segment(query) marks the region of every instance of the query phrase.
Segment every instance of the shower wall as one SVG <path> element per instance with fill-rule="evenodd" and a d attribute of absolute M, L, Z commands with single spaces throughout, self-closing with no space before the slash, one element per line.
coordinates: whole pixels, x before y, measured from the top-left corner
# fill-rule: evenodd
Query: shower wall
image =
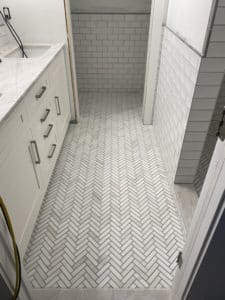
<path fill-rule="evenodd" d="M 207 42 L 206 50 L 200 47 L 196 49 L 187 39 L 179 35 L 179 25 L 174 32 L 166 27 L 163 38 L 161 59 L 159 71 L 159 75 L 155 106 L 154 123 L 163 158 L 166 163 L 172 179 L 175 183 L 195 184 L 201 186 L 215 143 L 215 139 L 210 136 L 215 133 L 215 124 L 218 125 L 219 113 L 223 104 L 224 87 L 219 98 L 219 94 L 223 80 L 225 68 L 225 1 L 217 1 L 215 9 L 215 18 L 207 17 L 212 20 L 212 30 L 209 36 L 206 32 L 202 32 L 204 38 Z M 193 14 L 198 21 L 195 12 L 195 7 L 193 4 Z M 210 16 L 214 15 L 214 9 L 211 9 Z M 188 2 L 183 1 L 184 5 Z"/>
<path fill-rule="evenodd" d="M 175 178 L 175 183 L 194 183 L 196 177 L 196 173 L 202 172 L 205 151 L 209 153 L 215 143 L 209 136 L 215 132 L 214 126 L 215 124 L 214 119 L 218 120 L 219 116 L 218 115 L 221 105 L 220 92 L 223 98 L 224 93 L 224 89 L 221 90 L 225 71 L 225 1 L 218 1 L 216 4 L 215 16 L 212 20 L 212 28 L 204 55 L 202 58 L 191 107 L 184 139 L 182 147 L 178 166 Z M 184 156 L 188 156 L 189 158 L 186 165 L 182 165 Z M 204 145 L 208 144 L 209 141 L 210 147 L 209 151 L 204 149 Z"/>
<path fill-rule="evenodd" d="M 208 169 L 214 150 L 217 141 L 217 137 L 216 135 L 221 119 L 223 109 L 225 106 L 225 78 L 224 76 L 223 84 L 218 98 L 216 104 L 210 124 L 206 139 L 203 150 L 201 156 L 200 161 L 196 175 L 194 181 L 194 183 L 197 193 L 200 194 L 203 185 Z"/>
<path fill-rule="evenodd" d="M 142 92 L 144 85 L 147 45 L 149 22 L 149 14 L 145 12 L 131 13 L 79 13 L 74 12 L 72 15 L 74 39 L 76 62 L 78 85 L 80 91 L 96 91 L 100 90 L 119 91 L 134 91 Z"/>
<path fill-rule="evenodd" d="M 174 178 L 178 163 L 187 123 L 196 82 L 201 59 L 200 56 L 191 49 L 175 35 L 175 34 L 165 27 L 162 42 L 162 46 L 161 59 L 159 71 L 158 85 L 156 95 L 154 115 L 153 123 L 164 161 L 167 165 L 168 172 L 173 180 Z"/>

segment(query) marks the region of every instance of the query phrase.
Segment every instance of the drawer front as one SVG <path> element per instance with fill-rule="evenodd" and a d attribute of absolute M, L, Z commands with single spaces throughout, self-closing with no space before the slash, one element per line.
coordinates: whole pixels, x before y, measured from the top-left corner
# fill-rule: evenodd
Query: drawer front
<path fill-rule="evenodd" d="M 4 122 L 2 126 L 0 128 L 0 163 L 5 160 L 13 144 L 15 144 L 16 140 L 20 140 L 24 138 L 27 132 L 29 126 L 28 119 L 28 115 L 26 109 L 26 107 L 23 102 L 21 102 Z"/>
<path fill-rule="evenodd" d="M 42 169 L 41 167 L 42 173 L 42 177 L 44 180 L 43 184 L 45 189 L 46 187 L 47 188 L 48 183 L 55 164 L 56 159 L 58 150 L 57 147 L 57 140 L 55 132 L 55 128 L 53 127 L 51 134 L 41 146 L 40 148 L 41 154 L 41 159 Z"/>
<path fill-rule="evenodd" d="M 40 158 L 40 165 L 43 178 L 45 182 L 43 184 L 48 181 L 51 171 L 53 167 L 53 158 L 57 154 L 53 146 L 57 144 L 56 135 L 56 125 L 54 121 L 54 111 L 49 100 L 46 105 L 42 106 L 36 114 L 35 118 L 33 121 L 31 130 L 33 134 L 34 140 L 36 141 L 38 149 L 38 153 Z"/>
<path fill-rule="evenodd" d="M 32 116 L 36 114 L 39 109 L 43 104 L 44 106 L 47 100 L 48 102 L 49 92 L 49 85 L 48 72 L 45 71 L 44 73 L 38 80 L 31 88 L 27 94 L 26 96 L 27 110 L 29 114 L 29 115 L 32 119 Z"/>
<path fill-rule="evenodd" d="M 38 134 L 39 132 L 39 137 L 42 138 L 44 138 L 44 134 L 45 136 L 48 128 L 49 123 L 50 124 L 52 124 L 53 120 L 53 109 L 51 103 L 51 102 L 46 100 L 44 104 L 45 105 L 41 105 L 36 113 L 33 117 L 32 124 L 32 129 L 35 129 Z"/>
<path fill-rule="evenodd" d="M 52 66 L 51 73 L 49 77 L 54 84 L 54 88 L 51 89 L 51 94 L 53 95 L 52 100 L 52 104 L 54 108 L 55 114 L 55 118 L 57 129 L 57 137 L 59 141 L 59 143 L 63 140 L 64 136 L 63 136 L 68 123 L 70 118 L 70 105 L 68 89 L 68 83 L 67 78 L 65 60 L 64 53 L 62 50 L 56 59 L 56 60 Z"/>
<path fill-rule="evenodd" d="M 55 135 L 56 130 L 56 126 L 54 120 L 54 114 L 50 101 L 48 101 L 44 107 L 43 105 L 36 114 L 34 121 L 33 119 L 31 130 L 34 134 L 36 139 L 40 145 L 41 151 L 41 156 L 45 159 L 47 156 L 48 149 L 51 142 Z"/>

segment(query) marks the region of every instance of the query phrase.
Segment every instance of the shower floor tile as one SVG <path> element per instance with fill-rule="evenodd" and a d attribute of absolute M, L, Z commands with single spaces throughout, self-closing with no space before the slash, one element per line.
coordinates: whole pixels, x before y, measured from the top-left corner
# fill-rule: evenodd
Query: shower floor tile
<path fill-rule="evenodd" d="M 170 288 L 176 268 L 176 258 L 184 243 L 183 223 L 176 205 L 174 193 L 170 186 L 159 152 L 152 126 L 143 126 L 141 119 L 142 100 L 139 94 L 108 93 L 81 93 L 80 97 L 81 111 L 81 120 L 79 124 L 70 126 L 59 158 L 55 169 L 24 259 L 25 268 L 32 285 L 35 288 Z"/>

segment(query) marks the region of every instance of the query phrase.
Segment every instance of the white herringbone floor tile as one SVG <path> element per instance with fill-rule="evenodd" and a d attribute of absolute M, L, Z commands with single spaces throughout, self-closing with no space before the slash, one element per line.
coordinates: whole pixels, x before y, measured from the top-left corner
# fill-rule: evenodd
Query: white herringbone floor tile
<path fill-rule="evenodd" d="M 82 93 L 80 97 L 81 107 L 81 124 L 70 126 L 37 221 L 25 258 L 25 267 L 33 287 L 41 288 L 167 288 L 171 286 L 172 281 L 176 267 L 176 256 L 183 246 L 183 226 L 176 206 L 173 192 L 170 188 L 154 135 L 153 126 L 143 126 L 141 119 L 141 98 L 139 94 L 105 93 Z"/>

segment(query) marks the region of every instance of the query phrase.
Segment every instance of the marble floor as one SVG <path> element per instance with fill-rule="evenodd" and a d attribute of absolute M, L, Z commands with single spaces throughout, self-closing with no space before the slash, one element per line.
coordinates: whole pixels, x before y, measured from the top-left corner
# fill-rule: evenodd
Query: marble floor
<path fill-rule="evenodd" d="M 168 181 L 167 174 L 165 170 L 155 138 L 153 127 L 143 125 L 141 119 L 142 102 L 139 94 L 108 93 L 82 93 L 80 97 L 81 111 L 81 120 L 79 124 L 70 126 L 55 169 L 25 256 L 24 265 L 33 288 L 49 289 L 53 288 L 70 289 L 74 288 L 81 289 L 91 288 L 98 289 L 170 289 L 176 268 L 176 259 L 179 251 L 184 247 L 184 225 L 175 198 L 175 193 Z"/>
<path fill-rule="evenodd" d="M 32 300 L 74 300 L 170 300 L 170 291 L 168 290 L 118 290 L 114 289 L 114 290 L 110 289 L 106 290 L 107 289 L 90 289 L 86 290 L 82 289 L 44 289 L 46 290 L 40 289 L 34 289 L 32 292 Z"/>

